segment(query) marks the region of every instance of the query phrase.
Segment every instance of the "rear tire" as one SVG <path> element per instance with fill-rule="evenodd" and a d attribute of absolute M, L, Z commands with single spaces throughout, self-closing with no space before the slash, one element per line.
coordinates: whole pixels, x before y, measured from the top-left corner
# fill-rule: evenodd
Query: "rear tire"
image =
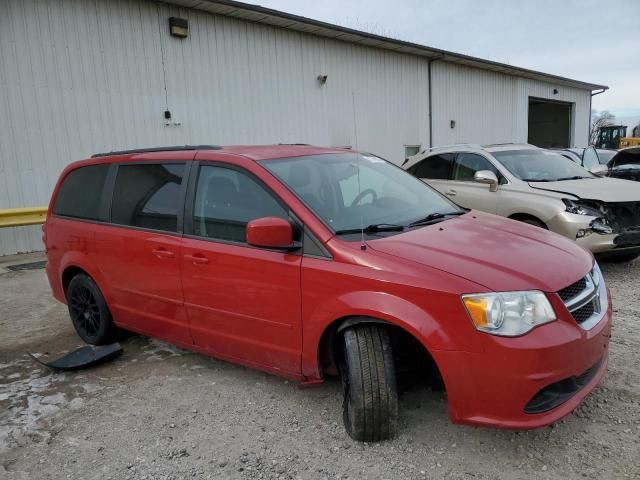
<path fill-rule="evenodd" d="M 104 298 L 98 287 L 92 279 L 85 274 L 77 274 L 70 282 L 66 294 L 68 308 L 72 322 L 77 333 L 86 343 L 96 345 L 109 344 L 116 340 L 117 330 Z"/>
<path fill-rule="evenodd" d="M 342 334 L 343 348 L 343 356 L 341 364 L 341 374 L 344 394 L 343 419 L 346 431 L 356 441 L 375 442 L 391 438 L 397 433 L 398 415 L 398 402 L 395 371 L 391 343 L 388 330 L 378 325 L 360 325 L 348 329 Z"/>

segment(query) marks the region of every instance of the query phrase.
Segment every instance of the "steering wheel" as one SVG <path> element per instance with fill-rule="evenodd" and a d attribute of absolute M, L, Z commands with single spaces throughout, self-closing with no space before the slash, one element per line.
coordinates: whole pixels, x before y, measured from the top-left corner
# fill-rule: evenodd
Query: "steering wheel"
<path fill-rule="evenodd" d="M 377 202 L 378 198 L 376 191 L 370 188 L 368 188 L 358 194 L 351 204 L 351 207 L 356 206 L 362 199 L 368 195 L 371 195 L 373 198 L 373 202 L 371 202 L 375 204 Z"/>
<path fill-rule="evenodd" d="M 322 202 L 322 205 L 326 212 L 331 218 L 335 218 L 337 211 L 337 204 L 334 192 L 330 183 L 325 180 L 321 184 L 318 192 L 319 196 L 319 200 Z"/>

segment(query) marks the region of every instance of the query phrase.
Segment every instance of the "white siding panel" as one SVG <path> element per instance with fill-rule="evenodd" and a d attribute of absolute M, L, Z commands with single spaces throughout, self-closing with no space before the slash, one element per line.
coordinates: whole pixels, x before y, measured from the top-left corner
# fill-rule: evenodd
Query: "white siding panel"
<path fill-rule="evenodd" d="M 359 147 L 400 163 L 404 156 L 404 145 L 429 145 L 429 84 L 427 59 L 339 41 L 147 0 L 0 0 L 0 208 L 46 205 L 59 173 L 68 163 L 96 152 L 141 147 L 186 144 L 310 143 L 319 145 Z M 433 66 L 434 143 L 526 141 L 528 95 L 575 102 L 574 144 L 584 145 L 587 135 L 589 92 L 561 87 L 557 96 L 552 94 L 553 85 L 436 61 Z M 39 227 L 0 229 L 0 254 L 42 249 Z M 182 41 L 168 35 L 168 19 L 172 15 L 190 19 L 190 36 Z M 165 126 L 163 112 L 168 109 L 177 125 Z M 327 84 L 319 85 L 317 75 L 328 74 Z M 449 120 L 456 120 L 456 129 L 449 129 Z"/>
<path fill-rule="evenodd" d="M 200 144 L 311 143 L 321 145 L 356 145 L 353 105 L 355 96 L 358 148 L 373 151 L 396 162 L 403 161 L 403 144 L 428 144 L 427 71 L 425 59 L 308 35 L 203 12 L 140 0 L 1 0 L 0 9 L 0 208 L 46 205 L 58 175 L 67 163 L 101 151 L 161 145 Z M 39 226 L 0 230 L 0 254 L 42 249 Z M 182 41 L 168 36 L 169 16 L 180 16 L 190 19 L 190 37 Z M 168 108 L 179 125 L 165 126 L 163 112 Z M 317 80 L 318 74 L 328 74 L 328 82 L 322 87 Z"/>
<path fill-rule="evenodd" d="M 436 61 L 432 64 L 433 138 L 434 146 L 461 143 L 477 143 L 528 142 L 528 101 L 530 96 L 553 100 L 573 103 L 572 143 L 576 146 L 583 146 L 587 143 L 590 97 L 590 91 L 559 86 L 549 83 L 520 78 L 458 65 Z M 455 120 L 456 124 L 455 129 L 450 127 L 450 120 Z M 558 94 L 553 94 L 554 88 L 558 90 Z"/>
<path fill-rule="evenodd" d="M 157 7 L 149 2 L 115 1 L 42 0 L 38 1 L 2 0 L 0 7 L 0 166 L 0 208 L 47 205 L 53 187 L 61 170 L 71 161 L 84 158 L 95 152 L 141 145 L 156 145 L 162 141 L 164 96 L 158 38 Z M 42 249 L 39 226 L 0 230 L 0 254 Z"/>

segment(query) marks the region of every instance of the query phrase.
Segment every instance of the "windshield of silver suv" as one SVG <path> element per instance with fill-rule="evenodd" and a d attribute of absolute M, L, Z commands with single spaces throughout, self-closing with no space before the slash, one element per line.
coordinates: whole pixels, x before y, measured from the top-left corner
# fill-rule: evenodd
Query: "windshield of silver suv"
<path fill-rule="evenodd" d="M 510 171 L 513 175 L 521 180 L 529 182 L 549 182 L 567 180 L 573 180 L 589 178 L 596 178 L 591 173 L 567 158 L 557 153 L 540 149 L 525 149 L 523 150 L 513 150 L 492 152 L 492 155 Z"/>
<path fill-rule="evenodd" d="M 337 234 L 347 234 L 364 229 L 365 233 L 401 231 L 408 227 L 431 223 L 465 212 L 425 184 L 396 166 L 376 156 L 355 153 L 317 155 L 265 161 L 261 164 L 286 185 Z"/>

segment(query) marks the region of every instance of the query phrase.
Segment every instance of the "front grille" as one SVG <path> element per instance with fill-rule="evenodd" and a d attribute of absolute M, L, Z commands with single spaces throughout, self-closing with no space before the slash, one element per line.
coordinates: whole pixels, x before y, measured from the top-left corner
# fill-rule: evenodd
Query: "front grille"
<path fill-rule="evenodd" d="M 564 303 L 567 309 L 578 325 L 587 330 L 591 328 L 601 320 L 608 307 L 605 299 L 603 302 L 602 289 L 606 288 L 600 273 L 595 270 L 590 272 L 584 277 L 570 285 L 558 291 L 557 293 Z"/>
<path fill-rule="evenodd" d="M 577 323 L 581 324 L 593 316 L 595 312 L 595 308 L 593 302 L 591 302 L 586 305 L 572 312 L 571 311 L 572 315 Z"/>
<path fill-rule="evenodd" d="M 587 285 L 586 278 L 582 278 L 570 286 L 569 286 L 559 291 L 558 294 L 563 301 L 563 302 L 567 302 L 577 296 L 585 290 Z"/>

